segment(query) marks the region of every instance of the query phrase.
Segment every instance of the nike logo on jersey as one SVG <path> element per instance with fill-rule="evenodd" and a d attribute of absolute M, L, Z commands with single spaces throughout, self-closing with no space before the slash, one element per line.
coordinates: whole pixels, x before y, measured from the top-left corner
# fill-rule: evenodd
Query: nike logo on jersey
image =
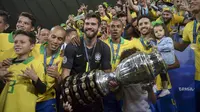
<path fill-rule="evenodd" d="M 82 54 L 78 55 L 78 53 L 76 56 L 77 58 L 82 56 Z"/>

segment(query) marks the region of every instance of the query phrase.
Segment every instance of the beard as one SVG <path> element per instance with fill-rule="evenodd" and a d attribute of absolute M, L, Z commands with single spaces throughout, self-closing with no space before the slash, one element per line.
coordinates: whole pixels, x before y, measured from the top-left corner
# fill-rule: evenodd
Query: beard
<path fill-rule="evenodd" d="M 140 33 L 143 35 L 147 35 L 151 32 L 151 28 L 143 28 L 141 29 Z M 144 31 L 141 30 L 145 29 L 146 29 L 145 33 Z"/>
<path fill-rule="evenodd" d="M 149 31 L 145 32 L 140 33 L 143 35 L 147 35 L 151 32 Z"/>
<path fill-rule="evenodd" d="M 172 18 L 168 19 L 163 19 L 164 23 L 167 24 L 170 22 Z"/>
<path fill-rule="evenodd" d="M 192 14 L 196 15 L 196 14 L 200 13 L 200 8 L 199 4 L 200 2 L 196 2 L 191 4 L 190 5 L 189 7 L 192 13 Z"/>
<path fill-rule="evenodd" d="M 25 29 L 21 27 L 17 27 L 16 30 L 16 31 L 20 30 L 25 31 Z"/>
<path fill-rule="evenodd" d="M 195 14 L 193 15 L 200 13 L 200 10 L 199 10 L 193 9 L 195 10 L 191 10 L 192 14 Z"/>
<path fill-rule="evenodd" d="M 98 30 L 94 31 L 95 30 L 91 30 L 92 33 L 87 33 L 88 30 L 86 30 L 88 29 L 84 30 L 86 37 L 90 39 L 94 38 L 97 34 L 98 32 Z"/>

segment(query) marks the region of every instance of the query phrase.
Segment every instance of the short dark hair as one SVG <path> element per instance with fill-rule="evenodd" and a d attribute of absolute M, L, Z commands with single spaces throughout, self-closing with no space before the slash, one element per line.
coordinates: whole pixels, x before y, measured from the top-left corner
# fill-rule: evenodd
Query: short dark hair
<path fill-rule="evenodd" d="M 22 16 L 29 18 L 31 21 L 32 26 L 35 27 L 36 23 L 36 21 L 35 17 L 31 14 L 27 12 L 22 12 L 19 16 L 19 17 Z"/>
<path fill-rule="evenodd" d="M 114 21 L 119 21 L 123 28 L 124 25 L 122 21 L 118 18 L 113 18 L 111 22 Z"/>
<path fill-rule="evenodd" d="M 138 49 L 134 48 L 130 49 L 128 49 L 123 51 L 121 54 L 120 58 L 120 62 L 124 59 L 137 52 L 138 51 L 140 51 Z"/>
<path fill-rule="evenodd" d="M 70 33 L 74 31 L 77 32 L 76 29 L 72 28 L 68 28 L 67 30 L 66 28 L 66 34 L 68 37 Z"/>
<path fill-rule="evenodd" d="M 100 16 L 97 14 L 93 12 L 89 13 L 88 13 L 85 18 L 85 20 L 88 19 L 92 18 L 96 18 L 98 20 L 98 24 L 100 27 L 101 21 Z"/>
<path fill-rule="evenodd" d="M 18 30 L 14 32 L 15 37 L 16 36 L 20 34 L 24 35 L 29 37 L 29 40 L 31 44 L 36 44 L 36 36 L 34 32 L 29 32 L 21 30 Z"/>
<path fill-rule="evenodd" d="M 9 18 L 10 17 L 8 13 L 6 11 L 0 10 L 0 16 L 3 17 L 4 22 L 7 24 L 8 24 Z"/>
<path fill-rule="evenodd" d="M 151 23 L 151 18 L 147 15 L 142 15 L 140 16 L 139 16 L 137 20 L 138 21 L 137 25 L 141 19 L 146 18 L 150 20 Z"/>

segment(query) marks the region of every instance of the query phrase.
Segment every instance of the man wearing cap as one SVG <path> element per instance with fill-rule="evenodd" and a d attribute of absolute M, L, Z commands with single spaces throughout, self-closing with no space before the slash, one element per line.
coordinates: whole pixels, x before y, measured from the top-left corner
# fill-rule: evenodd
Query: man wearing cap
<path fill-rule="evenodd" d="M 184 18 L 183 16 L 178 16 L 180 15 L 173 14 L 173 12 L 172 8 L 168 7 L 164 7 L 166 8 L 163 8 L 162 16 L 157 19 L 156 21 L 161 21 L 166 25 L 167 29 L 170 33 L 172 36 L 175 32 L 176 34 L 178 29 L 178 24 L 184 24 L 184 25 L 188 23 L 189 21 L 189 20 Z"/>

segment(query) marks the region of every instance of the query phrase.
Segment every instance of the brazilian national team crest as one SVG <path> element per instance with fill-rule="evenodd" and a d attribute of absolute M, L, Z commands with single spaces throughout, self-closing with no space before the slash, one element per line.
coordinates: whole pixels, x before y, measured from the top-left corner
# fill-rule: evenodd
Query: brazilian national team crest
<path fill-rule="evenodd" d="M 66 64 L 67 62 L 67 57 L 65 55 L 63 59 L 63 64 Z"/>
<path fill-rule="evenodd" d="M 98 51 L 96 54 L 95 52 L 95 62 L 99 62 L 101 59 L 101 55 Z"/>

